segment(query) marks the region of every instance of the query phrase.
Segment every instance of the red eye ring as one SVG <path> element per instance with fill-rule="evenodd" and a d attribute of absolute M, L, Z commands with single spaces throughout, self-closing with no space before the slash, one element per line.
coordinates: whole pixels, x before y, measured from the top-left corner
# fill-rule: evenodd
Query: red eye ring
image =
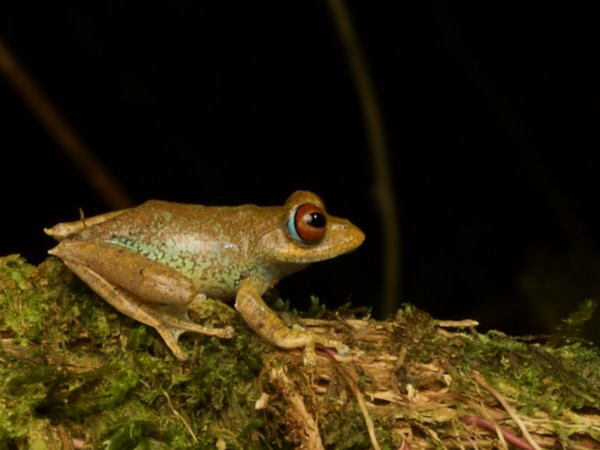
<path fill-rule="evenodd" d="M 295 240 L 304 244 L 317 244 L 323 239 L 326 229 L 326 216 L 324 211 L 319 207 L 313 204 L 303 204 L 296 208 L 288 221 L 288 230 L 290 234 Z"/>

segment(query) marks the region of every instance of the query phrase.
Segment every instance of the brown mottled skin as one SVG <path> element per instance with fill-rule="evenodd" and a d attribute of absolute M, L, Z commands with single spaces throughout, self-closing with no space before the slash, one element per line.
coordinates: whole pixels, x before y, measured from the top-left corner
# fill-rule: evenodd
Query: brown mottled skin
<path fill-rule="evenodd" d="M 74 222 L 59 224 L 45 232 L 61 242 L 48 253 L 58 257 L 97 293 L 121 312 L 156 329 L 179 360 L 187 357 L 176 342 L 181 332 L 190 331 L 226 338 L 233 336 L 232 328 L 207 328 L 190 321 L 187 316 L 188 305 L 198 296 L 226 300 L 235 299 L 235 306 L 249 326 L 265 340 L 281 348 L 305 347 L 306 363 L 314 363 L 314 344 L 318 343 L 343 351 L 348 348 L 341 343 L 303 330 L 288 328 L 263 302 L 261 295 L 285 276 L 302 269 L 310 263 L 327 259 L 352 251 L 362 243 L 365 235 L 347 220 L 326 215 L 322 200 L 312 192 L 298 191 L 289 197 L 283 207 L 261 207 L 254 205 L 231 207 L 217 207 L 182 204 L 151 200 L 135 208 L 113 212 Z M 304 242 L 295 232 L 293 218 L 300 205 L 315 205 L 326 221 L 307 231 L 317 231 L 318 242 Z"/>

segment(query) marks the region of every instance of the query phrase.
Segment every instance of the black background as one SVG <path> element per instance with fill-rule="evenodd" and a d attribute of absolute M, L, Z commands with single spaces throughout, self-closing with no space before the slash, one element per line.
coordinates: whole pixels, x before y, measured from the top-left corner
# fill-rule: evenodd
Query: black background
<path fill-rule="evenodd" d="M 400 301 L 411 302 L 440 318 L 474 318 L 489 327 L 520 334 L 547 333 L 583 299 L 600 297 L 598 139 L 598 31 L 592 7 L 566 3 L 533 5 L 470 1 L 449 3 L 430 0 L 422 2 L 347 2 L 377 91 L 389 146 L 390 169 L 401 226 L 403 271 Z M 367 233 L 366 243 L 353 254 L 315 265 L 279 285 L 282 296 L 302 308 L 313 293 L 331 307 L 348 301 L 380 310 L 383 238 L 372 192 L 376 181 L 360 109 L 350 71 L 326 2 L 228 2 L 172 1 L 142 3 L 127 1 L 81 2 L 59 0 L 54 2 L 0 2 L 0 34 L 37 82 L 136 203 L 152 198 L 207 204 L 281 204 L 294 189 L 309 189 L 321 194 L 332 214 L 349 218 Z M 1 254 L 20 253 L 37 264 L 53 244 L 41 228 L 77 218 L 79 206 L 90 216 L 111 209 L 40 124 L 6 78 L 0 74 Z"/>

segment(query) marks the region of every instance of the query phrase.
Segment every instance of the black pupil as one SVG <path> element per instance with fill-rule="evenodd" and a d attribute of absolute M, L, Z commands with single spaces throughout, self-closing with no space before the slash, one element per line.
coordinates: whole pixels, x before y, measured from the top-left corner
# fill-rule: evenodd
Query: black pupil
<path fill-rule="evenodd" d="M 324 215 L 317 212 L 311 212 L 313 213 L 309 213 L 304 216 L 305 223 L 313 227 L 317 228 L 321 228 L 325 227 L 326 223 L 326 220 Z"/>

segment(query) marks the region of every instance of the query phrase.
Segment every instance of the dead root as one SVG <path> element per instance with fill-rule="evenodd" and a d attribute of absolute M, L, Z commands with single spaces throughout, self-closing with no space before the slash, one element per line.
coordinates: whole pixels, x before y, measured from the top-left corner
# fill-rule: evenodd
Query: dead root
<path fill-rule="evenodd" d="M 523 342 L 500 334 L 482 335 L 475 331 L 473 321 L 435 322 L 425 314 L 412 309 L 410 314 L 399 314 L 394 321 L 378 322 L 371 320 L 305 320 L 302 325 L 317 333 L 326 333 L 351 345 L 350 354 L 341 356 L 330 350 L 319 349 L 317 366 L 303 367 L 300 352 L 277 352 L 265 358 L 262 381 L 263 396 L 259 408 L 272 408 L 285 424 L 289 443 L 305 449 L 341 448 L 380 448 L 411 449 L 447 448 L 517 448 L 527 450 L 539 450 L 543 448 L 600 448 L 600 390 L 597 370 L 598 359 L 588 359 L 589 367 L 577 366 L 586 358 L 575 357 L 575 349 L 554 349 Z M 548 364 L 550 356 L 556 364 Z M 578 390 L 585 394 L 577 398 Z M 537 358 L 541 350 L 544 358 Z M 564 369 L 557 372 L 556 365 Z"/>

